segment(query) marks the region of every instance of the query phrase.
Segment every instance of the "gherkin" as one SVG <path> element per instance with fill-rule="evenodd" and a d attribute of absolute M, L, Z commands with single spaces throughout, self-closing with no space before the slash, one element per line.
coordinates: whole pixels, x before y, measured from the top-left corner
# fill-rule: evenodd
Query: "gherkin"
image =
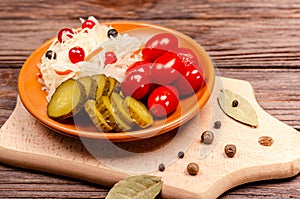
<path fill-rule="evenodd" d="M 79 82 L 73 79 L 69 79 L 65 81 L 59 86 L 58 86 L 47 106 L 47 113 L 49 117 L 54 119 L 61 120 L 71 117 L 79 112 L 83 107 L 84 102 L 86 98 L 86 92 L 84 86 Z"/>

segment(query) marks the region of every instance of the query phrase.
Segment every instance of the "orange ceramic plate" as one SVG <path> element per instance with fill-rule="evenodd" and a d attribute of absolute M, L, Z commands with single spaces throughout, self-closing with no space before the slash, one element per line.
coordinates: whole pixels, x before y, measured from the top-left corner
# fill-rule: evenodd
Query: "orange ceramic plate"
<path fill-rule="evenodd" d="M 158 33 L 164 32 L 168 32 L 176 36 L 179 41 L 179 46 L 189 48 L 194 51 L 198 58 L 200 64 L 203 70 L 203 74 L 206 86 L 197 91 L 196 94 L 182 100 L 178 109 L 165 120 L 155 120 L 152 126 L 146 129 L 137 130 L 128 132 L 110 133 L 103 133 L 96 130 L 91 123 L 82 124 L 79 122 L 71 122 L 61 123 L 52 119 L 47 116 L 47 108 L 46 93 L 41 90 L 42 85 L 37 81 L 37 74 L 39 70 L 36 64 L 40 63 L 41 57 L 46 51 L 53 40 L 49 40 L 32 53 L 25 63 L 20 72 L 18 83 L 19 94 L 22 102 L 26 108 L 35 118 L 48 127 L 58 132 L 71 136 L 107 140 L 118 142 L 129 141 L 143 139 L 159 135 L 167 132 L 178 127 L 192 118 L 197 114 L 200 108 L 202 108 L 209 98 L 214 85 L 215 74 L 214 73 L 214 67 L 210 58 L 203 48 L 196 42 L 189 37 L 179 32 L 166 28 L 150 24 L 135 22 L 112 22 L 107 24 L 112 25 L 118 32 L 122 33 L 127 32 L 129 35 L 137 37 L 150 37 Z"/>

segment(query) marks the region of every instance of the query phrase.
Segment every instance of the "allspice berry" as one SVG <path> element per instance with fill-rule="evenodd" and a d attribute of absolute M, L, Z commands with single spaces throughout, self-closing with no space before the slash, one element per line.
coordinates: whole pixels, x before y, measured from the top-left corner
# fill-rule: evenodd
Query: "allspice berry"
<path fill-rule="evenodd" d="M 235 153 L 236 155 L 236 146 L 232 144 L 229 144 L 225 146 L 224 151 L 226 155 L 226 156 L 231 158 L 234 157 Z"/>
<path fill-rule="evenodd" d="M 264 136 L 260 137 L 258 142 L 263 146 L 271 146 L 274 142 L 273 138 L 269 136 Z"/>
<path fill-rule="evenodd" d="M 190 163 L 189 163 L 187 167 L 187 171 L 190 175 L 194 175 L 193 176 L 198 174 L 199 170 L 199 167 L 197 163 L 192 163 L 194 162 Z"/>
<path fill-rule="evenodd" d="M 209 131 L 206 131 L 202 133 L 201 138 L 201 142 L 205 144 L 210 144 L 212 143 L 214 139 L 214 135 L 213 132 Z"/>

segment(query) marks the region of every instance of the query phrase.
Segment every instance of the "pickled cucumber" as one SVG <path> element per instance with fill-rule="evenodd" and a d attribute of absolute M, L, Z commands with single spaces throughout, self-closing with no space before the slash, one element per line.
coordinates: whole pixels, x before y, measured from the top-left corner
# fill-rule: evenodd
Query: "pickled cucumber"
<path fill-rule="evenodd" d="M 134 124 L 134 122 L 130 116 L 128 111 L 125 109 L 124 108 L 122 104 L 123 104 L 124 99 L 120 94 L 113 92 L 111 96 L 111 100 L 113 111 L 118 117 L 122 121 L 126 124 L 130 126 L 133 126 Z"/>
<path fill-rule="evenodd" d="M 116 79 L 112 77 L 108 77 L 109 81 L 110 81 L 110 85 L 107 95 L 110 96 L 111 96 L 112 92 L 119 92 L 120 90 L 120 84 Z"/>
<path fill-rule="evenodd" d="M 104 132 L 108 132 L 113 130 L 113 127 L 108 124 L 102 114 L 97 110 L 96 105 L 96 101 L 94 100 L 87 100 L 84 105 L 85 110 L 94 124 L 100 131 Z"/>
<path fill-rule="evenodd" d="M 96 74 L 98 75 L 93 75 L 92 77 L 97 83 L 97 87 L 96 96 L 95 98 L 97 102 L 99 100 L 101 96 L 106 95 L 107 95 L 110 87 L 110 82 L 106 75 L 102 74 Z"/>
<path fill-rule="evenodd" d="M 79 81 L 84 87 L 86 92 L 87 98 L 88 99 L 95 99 L 96 89 L 97 91 L 97 85 L 95 80 L 89 76 L 85 76 L 80 78 L 76 81 Z"/>
<path fill-rule="evenodd" d="M 70 79 L 62 83 L 56 90 L 48 104 L 47 109 L 49 117 L 58 120 L 64 119 L 73 116 L 83 109 L 87 112 L 91 120 L 98 129 L 103 132 L 112 132 L 129 131 L 138 127 L 145 128 L 149 126 L 153 123 L 153 118 L 143 103 L 129 96 L 125 98 L 120 93 L 120 84 L 114 77 L 107 77 L 104 73 L 91 76 L 85 76 L 78 79 L 79 80 Z"/>
<path fill-rule="evenodd" d="M 104 119 L 106 119 L 107 120 L 110 116 L 112 114 L 112 110 L 110 100 L 108 96 L 101 96 L 99 100 L 97 101 L 96 102 L 96 107 L 99 112 L 103 115 Z"/>
<path fill-rule="evenodd" d="M 146 106 L 141 102 L 130 96 L 127 96 L 124 101 L 123 104 L 123 106 L 125 110 L 128 109 L 129 111 L 130 116 L 136 124 L 142 128 L 145 128 L 151 126 L 153 122 L 153 118 Z"/>
<path fill-rule="evenodd" d="M 96 104 L 96 106 L 98 110 L 103 116 L 106 121 L 110 124 L 116 132 L 121 131 L 127 131 L 131 129 L 131 126 L 122 121 L 118 115 L 114 113 L 114 112 L 112 109 L 111 99 L 107 96 L 102 96 Z"/>
<path fill-rule="evenodd" d="M 83 85 L 79 82 L 73 79 L 69 79 L 65 81 L 59 86 L 58 86 L 47 106 L 47 112 L 48 116 L 54 119 L 58 120 L 62 120 L 72 116 L 78 113 L 83 107 L 84 101 L 86 98 L 86 93 Z"/>
<path fill-rule="evenodd" d="M 118 129 L 123 131 L 127 131 L 131 130 L 133 126 L 131 125 L 129 125 L 122 120 L 119 116 L 120 115 L 118 115 L 114 112 L 112 113 L 113 121 L 118 128 Z"/>

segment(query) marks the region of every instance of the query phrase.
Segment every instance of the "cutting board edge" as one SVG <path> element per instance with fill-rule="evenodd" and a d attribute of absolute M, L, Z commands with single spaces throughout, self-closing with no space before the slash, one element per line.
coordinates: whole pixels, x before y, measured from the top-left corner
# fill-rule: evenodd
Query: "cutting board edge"
<path fill-rule="evenodd" d="M 44 172 L 50 174 L 54 174 L 81 180 L 110 187 L 114 185 L 117 182 L 129 176 L 123 173 L 114 171 L 109 169 L 105 167 L 88 165 L 89 164 L 83 164 L 79 162 L 75 162 L 71 160 L 66 160 L 62 158 L 56 158 L 38 154 L 33 154 L 25 152 L 18 151 L 6 148 L 0 146 L 0 155 L 1 153 L 0 162 L 5 164 L 22 168 L 30 170 Z M 89 171 L 87 172 L 78 172 L 78 168 L 81 168 L 80 171 Z M 94 175 L 96 170 L 97 170 L 97 175 Z M 110 175 L 112 171 L 115 175 Z M 68 168 L 63 166 L 68 165 Z M 51 162 L 51 164 L 48 163 Z M 101 176 L 101 178 L 98 177 Z"/>
<path fill-rule="evenodd" d="M 103 167 L 93 166 L 59 158 L 48 157 L 43 155 L 26 153 L 5 148 L 0 146 L 1 162 L 5 164 L 22 168 L 35 171 L 43 172 L 48 174 L 57 175 L 101 185 L 109 188 L 119 181 L 130 176 L 124 173 L 113 171 Z M 163 184 L 161 195 L 164 198 L 181 199 L 179 198 L 201 199 L 216 198 L 233 188 L 237 186 L 253 182 L 275 179 L 282 179 L 292 177 L 298 175 L 300 172 L 300 159 L 294 159 L 296 160 L 286 163 L 282 163 L 275 165 L 278 172 L 274 173 L 274 171 L 269 170 L 270 165 L 266 165 L 262 166 L 247 168 L 235 171 L 226 176 L 223 176 L 217 183 L 210 186 L 203 192 L 191 192 L 187 190 L 171 186 L 167 184 Z M 238 178 L 230 178 L 230 176 L 241 176 Z M 263 170 L 261 173 L 257 173 L 257 169 Z M 288 172 L 285 168 L 289 167 L 291 168 Z M 110 175 L 112 171 L 115 175 Z M 246 174 L 248 175 L 240 175 L 241 173 Z M 63 166 L 68 165 L 68 168 Z M 81 171 L 88 171 L 86 172 L 79 172 Z M 47 162 L 53 162 L 50 164 Z"/>

